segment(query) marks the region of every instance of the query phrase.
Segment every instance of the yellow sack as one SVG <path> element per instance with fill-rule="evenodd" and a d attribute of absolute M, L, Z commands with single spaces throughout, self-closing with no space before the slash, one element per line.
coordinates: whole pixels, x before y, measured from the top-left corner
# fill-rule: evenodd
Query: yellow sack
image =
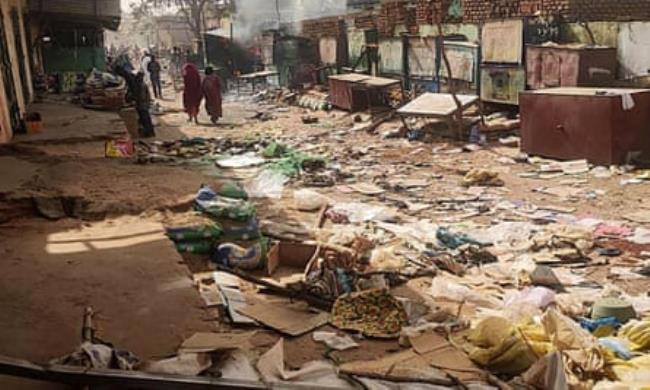
<path fill-rule="evenodd" d="M 471 360 L 495 373 L 502 374 L 515 375 L 523 372 L 529 368 L 537 359 L 535 355 L 522 339 L 515 335 L 515 329 L 511 323 L 506 319 L 501 317 L 488 317 L 477 324 L 475 328 L 471 330 L 467 337 L 468 343 L 465 348 Z"/>
<path fill-rule="evenodd" d="M 646 355 L 626 361 L 620 361 L 610 367 L 619 381 L 626 383 L 645 383 L 647 389 L 650 389 L 650 355 Z"/>
<path fill-rule="evenodd" d="M 598 345 L 598 341 L 589 333 L 572 320 L 553 309 L 549 309 L 542 317 L 542 323 L 546 332 L 555 348 L 567 357 L 566 365 L 568 370 L 588 376 L 594 375 L 599 376 L 604 373 L 605 358 L 602 348 Z"/>
<path fill-rule="evenodd" d="M 618 336 L 629 341 L 631 349 L 637 351 L 647 350 L 650 349 L 650 320 L 645 320 L 641 321 L 635 320 L 631 320 L 619 329 Z"/>
<path fill-rule="evenodd" d="M 556 350 L 555 348 L 546 334 L 544 328 L 535 324 L 528 324 L 524 325 L 520 325 L 516 327 L 517 335 L 524 340 L 537 356 L 545 356 Z"/>

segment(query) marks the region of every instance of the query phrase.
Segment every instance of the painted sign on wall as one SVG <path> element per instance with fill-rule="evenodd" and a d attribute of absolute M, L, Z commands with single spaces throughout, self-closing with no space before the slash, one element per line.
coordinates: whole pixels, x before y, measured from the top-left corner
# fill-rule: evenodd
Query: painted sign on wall
<path fill-rule="evenodd" d="M 478 62 L 478 45 L 462 42 L 445 42 L 445 52 L 452 71 L 452 77 L 453 79 L 466 81 L 472 83 L 476 81 L 476 77 Z M 447 67 L 443 65 L 441 75 L 448 78 Z"/>
<path fill-rule="evenodd" d="M 332 37 L 322 37 L 319 42 L 319 47 L 320 59 L 322 63 L 328 65 L 332 65 L 337 63 L 337 42 L 336 38 Z"/>
<path fill-rule="evenodd" d="M 365 45 L 366 45 L 365 34 L 363 30 L 350 29 L 347 33 L 348 45 L 348 54 L 350 65 L 355 64 L 361 56 Z"/>
<path fill-rule="evenodd" d="M 619 28 L 618 45 L 618 52 L 620 67 L 620 76 L 627 78 L 637 76 L 648 75 L 650 68 L 650 22 L 635 22 L 631 23 L 622 23 Z"/>
<path fill-rule="evenodd" d="M 435 38 L 427 37 L 429 38 L 413 38 L 409 39 L 408 57 L 410 74 L 414 76 L 431 77 L 435 76 L 436 50 L 436 42 Z"/>
<path fill-rule="evenodd" d="M 525 90 L 526 78 L 524 67 L 512 66 L 484 65 L 481 70 L 481 99 L 485 101 L 499 103 L 517 105 L 519 100 L 519 93 Z"/>
<path fill-rule="evenodd" d="M 401 38 L 391 38 L 389 39 L 384 39 L 379 41 L 379 55 L 380 59 L 379 64 L 381 73 L 402 73 L 403 71 L 402 67 L 403 57 L 403 44 Z"/>
<path fill-rule="evenodd" d="M 523 22 L 520 18 L 515 20 L 509 20 L 485 23 L 482 30 L 482 58 L 484 63 L 510 63 L 521 64 L 523 57 Z"/>

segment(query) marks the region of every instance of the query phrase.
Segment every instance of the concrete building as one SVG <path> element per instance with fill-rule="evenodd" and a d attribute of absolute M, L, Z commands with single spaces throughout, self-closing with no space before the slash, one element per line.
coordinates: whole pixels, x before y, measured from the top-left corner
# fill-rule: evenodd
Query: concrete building
<path fill-rule="evenodd" d="M 28 42 L 29 31 L 27 27 L 27 0 L 0 0 L 0 143 L 5 143 L 10 140 L 14 132 L 19 130 L 22 116 L 31 100 L 33 95 L 30 53 Z"/>
<path fill-rule="evenodd" d="M 95 67 L 103 67 L 105 60 L 103 37 L 104 29 L 115 29 L 119 26 L 121 15 L 120 0 L 0 0 L 0 143 L 9 142 L 16 131 L 20 131 L 22 119 L 33 96 L 33 74 L 38 72 L 62 74 L 64 81 L 79 71 L 87 71 Z"/>
<path fill-rule="evenodd" d="M 46 73 L 58 73 L 88 71 L 94 67 L 103 68 L 105 64 L 104 41 L 104 29 L 116 30 L 120 24 L 121 18 L 120 0 L 29 0 L 29 8 L 32 31 L 34 39 L 35 57 L 43 60 L 37 64 Z"/>

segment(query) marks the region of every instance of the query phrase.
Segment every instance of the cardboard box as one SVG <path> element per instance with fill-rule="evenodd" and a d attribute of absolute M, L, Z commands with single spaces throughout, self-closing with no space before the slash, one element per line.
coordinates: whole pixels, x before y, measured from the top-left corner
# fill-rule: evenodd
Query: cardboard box
<path fill-rule="evenodd" d="M 270 276 L 280 267 L 287 267 L 299 269 L 305 272 L 312 259 L 316 258 L 318 248 L 316 245 L 284 242 L 278 242 L 272 246 L 267 255 L 267 275 Z"/>

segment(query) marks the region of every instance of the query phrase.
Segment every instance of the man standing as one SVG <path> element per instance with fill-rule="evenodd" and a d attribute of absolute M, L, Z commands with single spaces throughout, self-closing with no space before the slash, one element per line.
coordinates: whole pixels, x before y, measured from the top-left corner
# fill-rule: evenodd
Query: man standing
<path fill-rule="evenodd" d="M 155 131 L 151 116 L 149 111 L 151 103 L 151 97 L 147 86 L 144 81 L 144 74 L 140 72 L 135 76 L 134 84 L 133 82 L 134 87 L 130 96 L 127 92 L 127 101 L 133 102 L 134 104 L 140 120 L 140 124 L 142 128 L 142 132 L 141 136 L 145 138 L 155 137 Z"/>
<path fill-rule="evenodd" d="M 144 73 L 139 71 L 137 75 L 135 75 L 124 66 L 114 66 L 114 72 L 125 79 L 127 88 L 127 92 L 125 98 L 126 102 L 134 104 L 139 119 L 141 130 L 140 136 L 147 138 L 155 136 L 155 130 L 149 111 L 151 100 L 148 88 L 144 82 Z"/>
<path fill-rule="evenodd" d="M 146 83 L 149 83 L 150 79 L 149 70 L 148 71 L 148 66 L 151 60 L 151 58 L 149 52 L 145 51 L 140 61 L 140 71 L 144 73 L 144 79 Z"/>
<path fill-rule="evenodd" d="M 147 66 L 147 68 L 154 93 L 155 98 L 162 99 L 161 74 L 162 68 L 160 64 L 157 60 L 155 56 L 152 55 L 150 60 Z"/>

